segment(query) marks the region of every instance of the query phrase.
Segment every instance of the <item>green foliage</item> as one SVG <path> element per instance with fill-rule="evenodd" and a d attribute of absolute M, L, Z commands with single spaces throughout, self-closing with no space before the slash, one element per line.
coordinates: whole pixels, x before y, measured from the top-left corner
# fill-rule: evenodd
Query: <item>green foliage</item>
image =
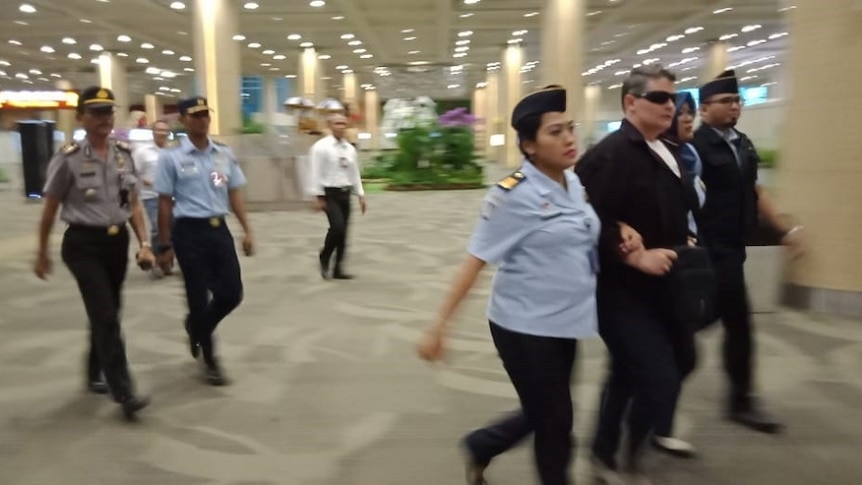
<path fill-rule="evenodd" d="M 779 156 L 778 150 L 769 149 L 758 149 L 758 155 L 761 162 L 759 167 L 766 168 L 775 168 Z"/>
<path fill-rule="evenodd" d="M 255 122 L 248 118 L 243 119 L 243 125 L 240 131 L 243 134 L 260 134 L 265 133 L 266 127 L 264 124 Z"/>
<path fill-rule="evenodd" d="M 363 167 L 361 175 L 362 179 L 385 179 L 389 178 L 392 172 L 395 161 L 395 156 L 391 154 L 382 154 L 375 157 L 374 162 L 370 165 Z"/>

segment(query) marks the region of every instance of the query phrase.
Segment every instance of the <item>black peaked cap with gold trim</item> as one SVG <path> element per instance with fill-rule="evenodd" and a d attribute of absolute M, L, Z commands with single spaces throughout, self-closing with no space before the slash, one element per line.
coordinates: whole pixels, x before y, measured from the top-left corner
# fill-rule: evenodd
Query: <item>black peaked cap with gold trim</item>
<path fill-rule="evenodd" d="M 540 115 L 549 112 L 565 112 L 567 103 L 566 90 L 561 87 L 550 87 L 532 93 L 527 95 L 518 102 L 512 113 L 511 125 L 517 132 L 522 121 L 527 117 L 533 115 Z"/>
<path fill-rule="evenodd" d="M 115 97 L 113 92 L 109 89 L 98 86 L 93 86 L 83 89 L 79 96 L 78 105 L 84 109 L 95 109 L 115 106 Z"/>
<path fill-rule="evenodd" d="M 195 96 L 178 101 L 178 110 L 180 115 L 193 114 L 204 111 L 211 111 L 211 108 L 209 107 L 207 98 L 200 96 Z"/>
<path fill-rule="evenodd" d="M 717 78 L 701 86 L 699 90 L 699 102 L 702 103 L 712 96 L 719 94 L 739 94 L 739 87 L 738 80 L 734 70 L 730 69 L 719 74 Z"/>

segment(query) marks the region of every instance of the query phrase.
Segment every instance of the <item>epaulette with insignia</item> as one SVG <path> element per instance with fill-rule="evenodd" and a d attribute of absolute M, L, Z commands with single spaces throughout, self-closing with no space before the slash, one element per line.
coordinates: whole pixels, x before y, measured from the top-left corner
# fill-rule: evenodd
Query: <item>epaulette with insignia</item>
<path fill-rule="evenodd" d="M 76 152 L 80 147 L 80 145 L 74 142 L 73 142 L 63 146 L 60 150 L 63 155 L 66 156 L 70 155 Z"/>
<path fill-rule="evenodd" d="M 499 181 L 496 185 L 501 188 L 507 191 L 511 190 L 522 182 L 527 177 L 520 171 L 516 171 L 516 172 Z"/>
<path fill-rule="evenodd" d="M 115 140 L 115 146 L 120 149 L 130 153 L 132 152 L 132 150 L 131 146 L 127 143 L 126 142 L 117 140 L 116 142 Z"/>

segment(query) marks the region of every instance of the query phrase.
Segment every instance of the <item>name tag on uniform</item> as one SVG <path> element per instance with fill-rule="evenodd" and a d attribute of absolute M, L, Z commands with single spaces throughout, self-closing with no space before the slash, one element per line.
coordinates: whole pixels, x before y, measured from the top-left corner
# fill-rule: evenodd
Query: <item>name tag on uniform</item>
<path fill-rule="evenodd" d="M 90 172 L 83 172 L 79 173 L 79 176 L 83 178 L 95 177 L 96 176 L 96 172 L 94 171 Z"/>
<path fill-rule="evenodd" d="M 347 168 L 349 165 L 349 159 L 345 157 L 340 157 L 339 159 L 339 163 L 342 168 Z"/>

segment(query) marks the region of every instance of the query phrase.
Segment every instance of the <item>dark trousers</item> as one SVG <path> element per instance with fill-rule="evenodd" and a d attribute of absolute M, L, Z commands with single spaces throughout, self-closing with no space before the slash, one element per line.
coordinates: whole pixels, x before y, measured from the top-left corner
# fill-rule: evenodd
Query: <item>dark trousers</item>
<path fill-rule="evenodd" d="M 553 338 L 528 335 L 507 330 L 491 322 L 490 326 L 493 339 L 499 355 L 519 397 L 521 409 L 495 423 L 471 433 L 463 440 L 475 460 L 482 465 L 487 465 L 495 457 L 513 447 L 533 432 L 535 461 L 541 485 L 569 485 L 571 481 L 568 470 L 571 461 L 573 413 L 570 389 L 571 375 L 576 352 L 576 341 L 572 339 Z"/>
<path fill-rule="evenodd" d="M 742 411 L 747 410 L 751 405 L 754 340 L 750 306 L 743 269 L 744 252 L 726 252 L 713 249 L 712 253 L 718 291 L 717 306 L 718 314 L 724 328 L 723 355 L 724 369 L 730 380 L 730 410 Z"/>
<path fill-rule="evenodd" d="M 129 235 L 124 226 L 117 235 L 109 235 L 106 228 L 91 228 L 71 225 L 64 235 L 61 252 L 63 260 L 76 280 L 81 294 L 90 324 L 90 349 L 88 361 L 88 378 L 95 379 L 102 371 L 114 399 L 120 402 L 133 396 L 133 385 L 130 375 L 120 326 L 121 292 L 127 269 Z"/>
<path fill-rule="evenodd" d="M 186 320 L 186 327 L 190 337 L 200 343 L 204 357 L 208 364 L 213 364 L 213 343 L 212 336 L 219 323 L 240 304 L 243 296 L 243 290 L 240 267 L 232 235 L 223 219 L 218 219 L 218 225 L 214 228 L 210 219 L 177 218 L 172 231 L 173 247 L 184 278 L 189 313 Z"/>
<path fill-rule="evenodd" d="M 329 228 L 327 232 L 323 248 L 320 254 L 321 261 L 328 266 L 334 251 L 335 257 L 335 263 L 334 272 L 342 271 L 342 266 L 346 251 L 347 231 L 349 222 L 351 205 L 351 189 L 347 187 L 343 188 L 327 188 L 325 190 L 326 212 L 329 223 Z"/>
<path fill-rule="evenodd" d="M 601 396 L 598 422 L 593 444 L 593 453 L 607 465 L 616 466 L 615 457 L 619 449 L 622 433 L 622 422 L 628 410 L 629 455 L 636 455 L 651 432 L 659 436 L 671 436 L 674 416 L 683 380 L 695 367 L 694 329 L 678 325 L 669 314 L 670 305 L 655 299 L 625 297 L 621 293 L 604 291 L 600 288 L 598 294 L 600 333 L 608 348 L 610 355 L 609 374 Z"/>

